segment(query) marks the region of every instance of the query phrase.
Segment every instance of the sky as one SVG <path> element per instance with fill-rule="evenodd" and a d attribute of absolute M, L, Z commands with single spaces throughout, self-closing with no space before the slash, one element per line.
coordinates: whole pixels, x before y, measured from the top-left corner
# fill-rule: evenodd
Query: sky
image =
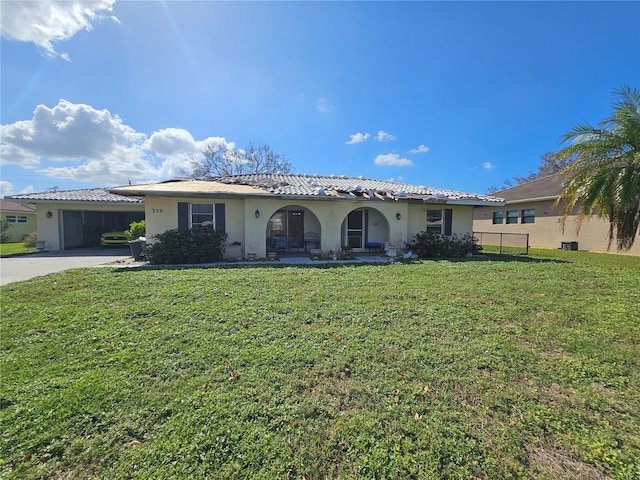
<path fill-rule="evenodd" d="M 510 179 L 537 171 L 542 154 L 561 148 L 561 135 L 579 123 L 597 124 L 611 114 L 614 89 L 624 86 L 640 87 L 640 2 L 363 2 L 69 1 L 1 1 L 0 6 L 0 158 L 1 162 L 0 195 L 111 186 L 155 182 L 187 175 L 206 143 L 241 149 L 249 143 L 266 144 L 289 159 L 296 174 L 361 176 L 484 194 Z"/>

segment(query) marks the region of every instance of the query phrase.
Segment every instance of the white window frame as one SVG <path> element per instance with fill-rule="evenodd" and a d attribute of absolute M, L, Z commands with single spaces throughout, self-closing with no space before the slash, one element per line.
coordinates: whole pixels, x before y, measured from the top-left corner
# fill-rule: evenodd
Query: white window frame
<path fill-rule="evenodd" d="M 444 209 L 428 209 L 426 213 L 426 231 L 437 234 L 442 234 L 444 226 Z M 440 212 L 439 220 L 430 220 L 430 212 Z"/>
<path fill-rule="evenodd" d="M 28 218 L 27 216 L 17 215 L 6 215 L 5 219 L 7 223 L 14 224 L 27 224 L 28 222 Z"/>
<path fill-rule="evenodd" d="M 189 203 L 189 228 L 193 228 L 193 226 L 210 226 L 215 229 L 215 204 L 211 203 Z M 211 213 L 205 212 L 207 213 L 195 212 L 194 214 L 194 206 L 202 206 L 211 207 Z M 194 222 L 194 215 L 204 216 L 207 215 L 211 215 L 211 220 L 207 219 L 203 221 L 198 222 Z"/>

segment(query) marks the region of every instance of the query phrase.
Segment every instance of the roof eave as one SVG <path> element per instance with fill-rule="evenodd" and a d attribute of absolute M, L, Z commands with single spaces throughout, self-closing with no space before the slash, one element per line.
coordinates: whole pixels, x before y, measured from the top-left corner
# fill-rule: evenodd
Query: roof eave
<path fill-rule="evenodd" d="M 451 205 L 455 205 L 478 206 L 503 206 L 507 203 L 504 201 L 487 200 L 475 199 L 464 199 L 462 200 L 450 199 L 446 201 L 446 204 Z"/>
<path fill-rule="evenodd" d="M 507 200 L 505 204 L 515 204 L 526 203 L 542 201 L 555 201 L 558 197 L 558 195 L 555 195 L 551 196 L 540 197 L 521 199 L 511 200 Z"/>

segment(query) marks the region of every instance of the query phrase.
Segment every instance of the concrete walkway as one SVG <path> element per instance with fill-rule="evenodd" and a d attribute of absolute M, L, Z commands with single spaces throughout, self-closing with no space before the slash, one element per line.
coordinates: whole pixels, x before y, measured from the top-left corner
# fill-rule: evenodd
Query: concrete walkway
<path fill-rule="evenodd" d="M 70 269 L 98 266 L 124 260 L 131 257 L 129 246 L 125 248 L 89 248 L 50 252 L 45 252 L 21 256 L 16 256 L 4 258 L 0 258 L 0 285 L 5 285 L 11 283 Z"/>
<path fill-rule="evenodd" d="M 102 249 L 91 248 L 52 252 L 46 252 L 14 257 L 0 258 L 0 285 L 5 285 L 11 283 L 70 269 L 110 265 L 118 267 L 135 268 L 156 267 L 140 262 L 133 262 L 129 247 L 124 248 Z M 233 265 L 275 265 L 279 264 L 294 265 L 321 265 L 328 264 L 332 265 L 366 263 L 388 263 L 392 260 L 385 256 L 377 256 L 367 255 L 348 260 L 314 260 L 305 256 L 299 256 L 285 257 L 270 261 L 264 260 L 207 263 L 205 264 L 181 265 L 191 267 L 208 268 Z"/>

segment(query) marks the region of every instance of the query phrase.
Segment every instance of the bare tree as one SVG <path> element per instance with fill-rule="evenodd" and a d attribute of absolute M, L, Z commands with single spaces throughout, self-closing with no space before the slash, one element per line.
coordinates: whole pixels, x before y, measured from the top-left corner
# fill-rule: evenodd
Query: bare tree
<path fill-rule="evenodd" d="M 202 158 L 193 160 L 191 176 L 195 178 L 208 178 L 218 176 L 263 173 L 289 173 L 293 170 L 291 163 L 284 155 L 275 153 L 271 147 L 265 144 L 255 144 L 250 142 L 245 149 L 234 149 L 226 145 L 211 142 L 205 145 L 202 151 Z"/>

